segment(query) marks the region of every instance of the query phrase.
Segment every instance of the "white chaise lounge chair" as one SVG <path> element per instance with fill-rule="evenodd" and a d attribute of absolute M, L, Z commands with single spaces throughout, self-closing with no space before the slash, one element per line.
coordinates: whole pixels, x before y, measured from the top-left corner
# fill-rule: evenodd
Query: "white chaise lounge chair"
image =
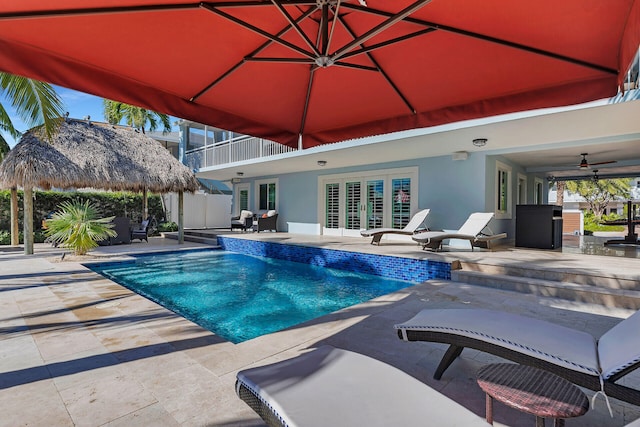
<path fill-rule="evenodd" d="M 237 374 L 236 392 L 269 426 L 342 427 L 435 426 L 451 426 L 468 427 L 489 425 L 484 419 L 418 380 L 390 365 L 360 354 L 328 346 L 322 347 L 294 358 L 269 365 L 241 371 Z"/>
<path fill-rule="evenodd" d="M 423 249 L 427 249 L 440 250 L 444 239 L 459 239 L 468 240 L 473 251 L 475 243 L 483 242 L 488 245 L 490 241 L 497 239 L 506 237 L 506 233 L 493 234 L 489 232 L 488 234 L 481 234 L 487 227 L 494 215 L 493 213 L 478 212 L 472 213 L 462 226 L 456 231 L 449 232 L 443 231 L 430 231 L 422 232 L 412 235 L 412 239 L 422 245 Z"/>
<path fill-rule="evenodd" d="M 386 234 L 413 235 L 424 223 L 431 209 L 423 209 L 415 214 L 409 222 L 403 229 L 385 228 L 375 228 L 361 231 L 361 235 L 364 237 L 372 237 L 371 244 L 380 244 L 381 238 Z"/>
<path fill-rule="evenodd" d="M 619 323 L 597 339 L 588 333 L 520 315 L 482 309 L 425 309 L 406 322 L 396 325 L 399 338 L 408 341 L 421 341 L 446 343 L 450 345 L 434 374 L 434 378 L 439 380 L 444 372 L 466 347 L 486 352 L 523 364 L 534 366 L 559 375 L 578 385 L 597 391 L 603 390 L 607 395 L 640 406 L 640 390 L 616 383 L 626 375 L 640 367 L 640 340 L 637 335 L 640 330 L 640 311 Z"/>

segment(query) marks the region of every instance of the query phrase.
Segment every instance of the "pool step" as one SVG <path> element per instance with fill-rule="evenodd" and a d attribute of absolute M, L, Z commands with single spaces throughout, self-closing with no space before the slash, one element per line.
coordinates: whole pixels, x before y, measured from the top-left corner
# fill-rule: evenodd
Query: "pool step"
<path fill-rule="evenodd" d="M 531 277 L 492 273 L 480 271 L 456 270 L 451 273 L 452 280 L 473 285 L 520 292 L 542 296 L 558 298 L 574 301 L 590 303 L 606 306 L 636 310 L 640 309 L 640 290 L 608 287 L 581 283 L 574 283 L 565 281 L 549 280 Z"/>
<path fill-rule="evenodd" d="M 216 235 L 211 233 L 203 233 L 197 232 L 185 231 L 184 236 L 184 240 L 192 242 L 205 244 L 210 245 L 215 247 L 219 247 Z M 162 233 L 164 237 L 169 239 L 178 240 L 178 232 L 166 232 Z"/>

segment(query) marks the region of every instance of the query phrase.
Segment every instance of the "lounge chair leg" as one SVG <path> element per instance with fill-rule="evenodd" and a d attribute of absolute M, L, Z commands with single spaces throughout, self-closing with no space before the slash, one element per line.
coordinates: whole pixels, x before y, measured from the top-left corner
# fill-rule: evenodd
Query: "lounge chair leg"
<path fill-rule="evenodd" d="M 461 353 L 464 347 L 460 347 L 455 345 L 450 345 L 437 368 L 434 374 L 433 379 L 440 380 L 444 372 Z"/>
<path fill-rule="evenodd" d="M 371 244 L 374 245 L 379 245 L 382 237 L 382 234 L 375 234 L 372 239 Z"/>

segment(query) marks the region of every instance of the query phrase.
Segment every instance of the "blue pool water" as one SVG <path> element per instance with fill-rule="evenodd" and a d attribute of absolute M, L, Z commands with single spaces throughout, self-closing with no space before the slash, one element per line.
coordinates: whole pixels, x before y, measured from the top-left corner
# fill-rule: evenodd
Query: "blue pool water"
<path fill-rule="evenodd" d="M 89 266 L 93 270 L 183 316 L 233 343 L 237 343 L 290 327 L 352 305 L 410 286 L 415 283 L 335 269 L 317 267 L 289 261 L 247 255 L 224 251 L 198 251 L 139 257 L 135 262 L 111 263 Z"/>

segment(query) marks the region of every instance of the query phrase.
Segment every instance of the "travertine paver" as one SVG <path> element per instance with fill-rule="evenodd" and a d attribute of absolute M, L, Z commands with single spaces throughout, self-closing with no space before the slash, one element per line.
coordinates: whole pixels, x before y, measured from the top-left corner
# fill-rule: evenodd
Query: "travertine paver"
<path fill-rule="evenodd" d="M 290 358 L 308 348 L 326 343 L 366 354 L 398 367 L 482 416 L 484 412 L 484 395 L 475 382 L 475 371 L 487 363 L 502 359 L 467 348 L 439 382 L 430 377 L 445 350 L 445 345 L 431 343 L 406 343 L 397 338 L 393 325 L 406 320 L 424 307 L 483 307 L 520 313 L 541 318 L 599 335 L 628 315 L 629 311 L 509 292 L 451 282 L 433 281 L 402 290 L 295 327 L 236 345 L 229 343 L 151 302 L 88 270 L 76 262 L 57 262 L 58 251 L 37 245 L 35 258 L 26 258 L 18 254 L 0 254 L 0 426 L 100 426 L 256 426 L 264 424 L 234 393 L 235 374 L 240 369 Z M 640 416 L 639 408 L 611 399 L 615 417 L 610 417 L 602 398 L 597 398 L 595 406 L 584 416 L 567 422 L 568 426 L 620 426 Z M 532 417 L 496 404 L 495 417 L 499 423 L 512 426 L 530 426 Z M 102 248 L 113 255 L 126 250 L 177 249 L 168 242 L 151 239 L 151 243 Z M 547 261 L 545 253 L 524 256 L 521 262 L 539 262 L 542 269 Z M 624 380 L 634 387 L 640 387 L 640 374 L 634 373 Z M 401 252 L 399 247 L 370 247 L 367 242 L 362 249 Z M 336 246 L 354 248 L 353 244 L 337 242 Z M 578 267 L 580 260 L 572 259 L 567 263 Z M 625 263 L 624 272 L 633 270 Z"/>

